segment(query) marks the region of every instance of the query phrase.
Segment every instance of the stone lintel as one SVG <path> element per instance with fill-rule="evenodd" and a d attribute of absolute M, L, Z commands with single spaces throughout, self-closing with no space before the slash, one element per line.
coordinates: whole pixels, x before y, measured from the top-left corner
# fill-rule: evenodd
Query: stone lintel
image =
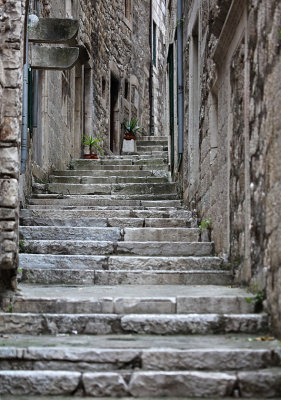
<path fill-rule="evenodd" d="M 220 65 L 225 58 L 225 54 L 227 53 L 230 44 L 235 34 L 235 28 L 237 27 L 245 9 L 246 4 L 245 0 L 236 0 L 238 1 L 233 1 L 227 16 L 220 35 L 218 41 L 217 45 L 213 53 L 213 58 L 216 64 Z"/>
<path fill-rule="evenodd" d="M 34 69 L 57 70 L 65 70 L 70 69 L 78 62 L 79 58 L 79 48 L 75 47 L 43 47 L 35 46 L 32 48 L 31 67 Z"/>
<path fill-rule="evenodd" d="M 77 36 L 79 28 L 79 21 L 71 19 L 47 18 L 40 18 L 39 23 L 36 27 L 29 30 L 29 42 L 46 43 L 51 43 L 60 44 L 67 43 L 73 40 Z"/>

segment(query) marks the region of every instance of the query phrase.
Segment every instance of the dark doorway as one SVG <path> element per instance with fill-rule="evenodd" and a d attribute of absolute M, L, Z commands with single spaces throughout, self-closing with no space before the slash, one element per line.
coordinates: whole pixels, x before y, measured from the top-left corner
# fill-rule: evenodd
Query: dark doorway
<path fill-rule="evenodd" d="M 119 100 L 118 102 L 119 96 L 119 80 L 113 75 L 111 75 L 110 98 L 110 149 L 113 153 L 118 154 L 120 150 L 119 141 Z"/>

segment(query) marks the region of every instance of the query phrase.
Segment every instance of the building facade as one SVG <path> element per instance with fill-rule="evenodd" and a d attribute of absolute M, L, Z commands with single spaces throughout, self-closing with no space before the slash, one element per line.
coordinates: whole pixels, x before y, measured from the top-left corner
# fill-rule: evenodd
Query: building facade
<path fill-rule="evenodd" d="M 175 163 L 174 174 L 180 180 L 186 204 L 197 209 L 202 219 L 211 218 L 212 235 L 217 253 L 223 256 L 233 266 L 237 284 L 249 284 L 251 289 L 258 293 L 266 292 L 268 309 L 276 332 L 281 332 L 281 298 L 280 239 L 281 235 L 280 212 L 280 194 L 281 190 L 279 150 L 281 146 L 280 123 L 280 49 L 281 45 L 280 26 L 281 5 L 273 1 L 262 2 L 254 0 L 201 1 L 169 2 L 170 23 L 169 34 L 170 46 L 176 49 L 181 27 L 183 44 L 184 118 L 183 150 L 182 155 L 177 146 L 181 141 L 176 128 L 174 138 L 175 159 L 182 159 L 182 163 Z M 182 2 L 181 14 L 176 16 L 176 6 Z M 174 126 L 178 126 L 177 116 L 175 112 Z"/>

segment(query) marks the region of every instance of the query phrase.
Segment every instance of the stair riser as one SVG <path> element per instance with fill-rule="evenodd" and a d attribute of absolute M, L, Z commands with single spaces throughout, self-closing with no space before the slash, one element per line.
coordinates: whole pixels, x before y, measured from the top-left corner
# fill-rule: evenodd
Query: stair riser
<path fill-rule="evenodd" d="M 91 335 L 102 334 L 128 333 L 165 335 L 174 334 L 203 334 L 226 333 L 246 333 L 255 334 L 267 332 L 268 328 L 267 316 L 261 314 L 221 315 L 212 314 L 208 315 L 191 314 L 190 316 L 186 315 L 139 315 L 135 314 L 126 316 L 107 314 L 74 314 L 70 315 L 62 314 L 24 314 L 9 313 L 0 315 L 3 323 L 0 327 L 0 334 L 27 334 L 31 335 L 48 334 L 57 334 L 59 333 L 70 334 L 74 331 L 80 334 L 87 334 Z"/>
<path fill-rule="evenodd" d="M 83 240 L 106 241 L 130 241 L 147 242 L 151 241 L 190 242 L 199 242 L 199 229 L 181 228 L 172 228 L 168 229 L 156 228 L 126 228 L 121 230 L 120 228 L 99 228 L 97 227 L 85 229 L 85 227 L 71 227 L 39 226 L 22 226 L 20 229 L 20 236 L 27 240 Z"/>
<path fill-rule="evenodd" d="M 164 162 L 163 158 L 153 158 L 150 156 L 138 157 L 140 156 L 132 156 L 130 157 L 126 156 L 122 159 L 115 158 L 111 159 L 87 160 L 74 160 L 72 164 L 73 169 L 82 169 L 86 170 L 90 168 L 90 169 L 94 170 L 97 166 L 98 169 L 101 166 L 111 167 L 113 169 L 117 166 L 125 166 L 129 169 L 130 166 L 145 166 L 150 169 L 155 169 L 155 166 L 161 165 L 165 166 L 165 162 Z"/>
<path fill-rule="evenodd" d="M 166 207 L 181 207 L 182 202 L 179 200 L 169 200 L 151 201 L 131 199 L 122 199 L 112 198 L 109 196 L 104 196 L 101 198 L 97 196 L 82 196 L 82 195 L 77 198 L 77 196 L 70 196 L 68 195 L 61 199 L 59 195 L 51 194 L 46 194 L 44 195 L 37 195 L 37 197 L 34 197 L 29 200 L 29 204 L 39 206 L 43 205 L 60 206 L 75 206 L 82 207 L 80 206 L 107 207 L 123 207 L 124 210 L 128 207 L 144 208 L 149 207 L 157 208 Z"/>
<path fill-rule="evenodd" d="M 192 313 L 201 314 L 215 313 L 220 314 L 242 314 L 254 312 L 254 305 L 246 302 L 244 298 L 240 297 L 225 297 L 221 296 L 209 300 L 205 297 L 185 297 L 137 298 L 101 298 L 89 301 L 85 300 L 75 301 L 60 299 L 61 300 L 43 299 L 28 299 L 16 300 L 13 304 L 13 311 L 17 313 L 37 313 L 74 314 L 91 313 L 128 314 L 132 313 L 137 314 L 188 314 Z"/>
<path fill-rule="evenodd" d="M 86 255 L 123 255 L 150 256 L 194 256 L 198 257 L 203 256 L 211 256 L 213 251 L 213 243 L 188 243 L 146 242 L 120 242 L 86 241 L 42 240 L 27 240 L 22 246 L 25 253 L 38 254 Z"/>
<path fill-rule="evenodd" d="M 114 176 L 123 177 L 143 177 L 141 178 L 150 177 L 168 177 L 168 173 L 161 169 L 159 170 L 118 170 L 118 172 L 114 169 L 110 170 L 84 170 L 86 171 L 80 170 L 53 171 L 53 176 L 61 176 L 92 177 L 110 177 Z"/>
<path fill-rule="evenodd" d="M 56 183 L 79 184 L 111 184 L 134 183 L 164 183 L 168 182 L 168 178 L 163 177 L 118 177 L 114 176 L 110 177 L 78 177 L 72 176 L 66 177 L 54 176 L 50 176 L 50 183 Z"/>
<path fill-rule="evenodd" d="M 25 283 L 50 284 L 80 284 L 111 285 L 199 285 L 229 285 L 233 283 L 232 274 L 225 272 L 217 271 L 199 272 L 183 272 L 143 271 L 141 270 L 132 272 L 128 271 L 74 270 L 69 269 L 65 270 L 61 269 L 57 270 L 37 269 L 22 269 L 21 281 Z"/>
<path fill-rule="evenodd" d="M 214 257 L 153 257 L 115 256 L 88 256 L 82 255 L 78 256 L 64 255 L 53 255 L 27 254 L 21 253 L 19 256 L 21 269 L 48 269 L 49 271 L 52 269 L 90 270 L 120 271 L 124 270 L 131 271 L 139 270 L 146 271 L 195 271 L 222 270 L 226 268 L 221 263 L 221 259 Z"/>
<path fill-rule="evenodd" d="M 206 371 L 241 370 L 253 370 L 273 367 L 277 367 L 281 365 L 279 355 L 273 350 L 249 350 L 245 349 L 237 350 L 208 350 L 165 350 L 159 349 L 143 350 L 123 349 L 123 351 L 102 349 L 91 349 L 84 351 L 82 349 L 74 350 L 76 349 L 51 348 L 46 350 L 42 348 L 26 349 L 6 348 L 4 352 L 0 352 L 0 370 L 56 370 L 84 372 L 97 371 L 114 371 L 112 370 L 132 371 L 136 363 L 141 366 L 140 368 L 145 371 L 176 371 L 201 370 Z"/>
<path fill-rule="evenodd" d="M 186 394 L 192 397 L 200 398 L 213 397 L 219 398 L 226 397 L 232 397 L 236 393 L 240 393 L 244 397 L 256 396 L 266 398 L 281 395 L 281 374 L 279 370 L 274 374 L 275 370 L 263 371 L 231 373 L 186 371 L 164 372 L 135 372 L 126 374 L 118 372 L 90 372 L 81 374 L 77 372 L 45 371 L 4 371 L 0 373 L 0 394 L 27 395 L 69 395 L 79 389 L 82 381 L 85 395 L 99 398 L 104 397 L 133 397 L 138 398 L 181 397 L 186 398 Z"/>
<path fill-rule="evenodd" d="M 46 226 L 69 227 L 117 227 L 122 228 L 131 227 L 140 228 L 144 227 L 159 228 L 161 227 L 166 228 L 190 227 L 191 223 L 187 220 L 178 219 L 156 218 L 151 219 L 149 218 L 145 219 L 139 218 L 82 218 L 77 219 L 67 218 L 61 219 L 33 218 L 28 217 L 26 218 L 21 218 L 20 221 L 21 226 Z"/>
<path fill-rule="evenodd" d="M 49 183 L 47 190 L 51 193 L 73 194 L 84 195 L 90 194 L 115 195 L 149 195 L 153 197 L 153 195 L 173 195 L 175 199 L 177 198 L 176 185 L 171 183 L 155 184 L 98 184 L 69 184 Z"/>
<path fill-rule="evenodd" d="M 145 219 L 156 218 L 161 219 L 169 217 L 169 219 L 177 218 L 182 220 L 186 223 L 193 220 L 190 212 L 178 211 L 171 212 L 167 211 L 161 211 L 153 210 L 155 211 L 143 210 L 104 210 L 81 209 L 67 209 L 37 208 L 33 209 L 22 210 L 21 215 L 23 217 L 27 217 L 35 219 L 40 218 L 72 219 L 79 218 L 106 218 L 110 219 L 119 218 L 117 219 L 126 218 L 141 218 Z"/>

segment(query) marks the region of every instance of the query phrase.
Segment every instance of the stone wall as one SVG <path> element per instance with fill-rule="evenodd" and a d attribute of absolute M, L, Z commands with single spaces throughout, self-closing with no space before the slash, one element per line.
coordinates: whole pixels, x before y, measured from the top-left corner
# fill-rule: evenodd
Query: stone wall
<path fill-rule="evenodd" d="M 9 1 L 1 0 L 0 5 L 0 114 L 0 293 L 2 292 L 3 286 L 7 289 L 15 289 L 16 285 L 16 280 L 15 276 L 18 262 L 18 211 L 19 203 L 18 190 L 19 168 L 19 150 L 21 126 L 21 116 L 22 76 L 23 56 L 22 52 L 23 44 L 22 40 L 23 36 L 24 14 L 25 2 L 13 0 Z"/>
<path fill-rule="evenodd" d="M 237 283 L 250 285 L 255 292 L 266 289 L 268 310 L 271 312 L 274 330 L 281 335 L 280 314 L 281 294 L 280 249 L 280 198 L 280 158 L 277 150 L 280 146 L 280 78 L 280 49 L 281 45 L 280 26 L 281 5 L 273 0 L 262 2 L 254 0 L 247 2 L 243 0 L 201 1 L 184 2 L 184 22 L 185 128 L 184 159 L 180 173 L 185 199 L 188 206 L 197 208 L 202 219 L 209 217 L 212 221 L 212 238 L 215 242 L 216 252 L 229 258 L 230 263 L 234 268 Z"/>

